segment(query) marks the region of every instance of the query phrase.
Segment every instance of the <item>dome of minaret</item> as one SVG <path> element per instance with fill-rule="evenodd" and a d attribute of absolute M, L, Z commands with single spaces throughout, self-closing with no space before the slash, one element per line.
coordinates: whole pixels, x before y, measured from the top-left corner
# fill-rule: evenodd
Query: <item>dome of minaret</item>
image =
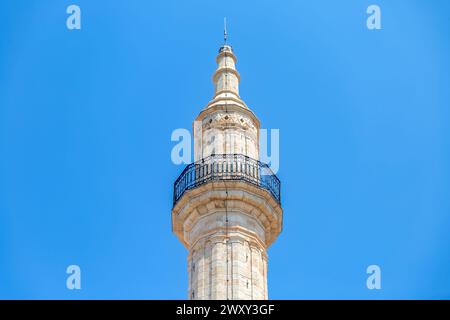
<path fill-rule="evenodd" d="M 231 46 L 226 44 L 224 44 L 224 45 L 220 47 L 219 52 L 219 53 L 222 52 L 230 52 L 232 53 L 233 51 Z"/>

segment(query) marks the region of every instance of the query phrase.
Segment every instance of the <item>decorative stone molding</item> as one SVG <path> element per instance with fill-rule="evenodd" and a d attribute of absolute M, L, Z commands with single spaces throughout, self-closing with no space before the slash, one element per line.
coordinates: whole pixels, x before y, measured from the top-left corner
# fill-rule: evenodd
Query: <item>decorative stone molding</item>
<path fill-rule="evenodd" d="M 205 117 L 202 122 L 202 126 L 205 131 L 212 128 L 222 129 L 230 128 L 234 129 L 237 128 L 241 129 L 245 131 L 249 130 L 256 136 L 257 129 L 253 122 L 249 117 L 244 114 L 235 112 L 233 113 L 227 113 L 219 111 L 211 114 Z"/>
<path fill-rule="evenodd" d="M 264 243 L 267 248 L 276 239 L 282 228 L 282 211 L 281 207 L 267 191 L 245 182 L 237 181 L 215 181 L 203 185 L 197 188 L 187 191 L 174 207 L 172 211 L 172 219 L 173 231 L 184 245 L 189 249 L 193 242 L 189 233 L 197 220 L 202 216 L 210 213 L 216 211 L 222 212 L 226 209 L 232 212 L 242 212 L 255 218 L 264 229 Z M 251 232 L 257 233 L 258 231 L 250 229 Z M 204 232 L 211 231 L 207 228 Z"/>

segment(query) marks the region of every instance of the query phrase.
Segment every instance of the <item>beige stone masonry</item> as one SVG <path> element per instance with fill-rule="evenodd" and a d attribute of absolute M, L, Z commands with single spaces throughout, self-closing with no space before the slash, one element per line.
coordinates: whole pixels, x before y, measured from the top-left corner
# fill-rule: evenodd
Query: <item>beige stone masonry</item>
<path fill-rule="evenodd" d="M 283 213 L 280 205 L 269 191 L 255 184 L 241 180 L 216 180 L 201 184 L 194 188 L 185 191 L 172 210 L 172 228 L 177 237 L 188 250 L 188 299 L 268 299 L 267 278 L 267 249 L 276 239 L 282 229 Z M 241 154 L 254 159 L 259 160 L 259 137 L 260 123 L 256 116 L 241 99 L 239 95 L 239 86 L 240 76 L 235 67 L 237 59 L 230 46 L 224 45 L 220 50 L 216 60 L 218 65 L 213 77 L 215 96 L 200 113 L 194 123 L 194 160 L 198 161 L 214 154 Z"/>

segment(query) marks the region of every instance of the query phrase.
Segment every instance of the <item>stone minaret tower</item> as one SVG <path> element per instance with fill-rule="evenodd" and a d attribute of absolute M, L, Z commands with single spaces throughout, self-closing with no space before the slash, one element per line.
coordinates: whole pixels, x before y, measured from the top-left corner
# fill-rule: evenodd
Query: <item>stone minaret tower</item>
<path fill-rule="evenodd" d="M 236 59 L 231 46 L 225 44 L 220 49 L 216 59 L 218 66 L 212 78 L 215 89 L 215 96 L 200 113 L 194 122 L 194 146 L 195 162 L 187 166 L 174 184 L 174 202 L 172 212 L 172 223 L 173 231 L 189 251 L 188 262 L 189 284 L 188 295 L 189 299 L 268 299 L 267 276 L 267 249 L 280 233 L 282 226 L 282 210 L 280 200 L 280 182 L 267 165 L 259 162 L 259 135 L 260 123 L 256 116 L 241 99 L 239 95 L 239 86 L 240 76 L 235 67 Z"/>

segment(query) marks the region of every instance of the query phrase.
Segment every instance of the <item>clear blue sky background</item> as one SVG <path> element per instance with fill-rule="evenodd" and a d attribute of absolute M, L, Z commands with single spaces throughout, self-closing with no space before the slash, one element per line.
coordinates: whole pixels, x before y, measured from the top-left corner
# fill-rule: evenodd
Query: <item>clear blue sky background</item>
<path fill-rule="evenodd" d="M 213 95 L 211 76 L 215 68 L 215 56 L 222 41 L 222 18 L 228 16 L 230 40 L 238 57 L 242 97 L 259 117 L 264 128 L 280 128 L 280 172 L 284 211 L 284 231 L 269 251 L 269 297 L 274 299 L 313 298 L 450 298 L 450 40 L 449 1 L 404 0 L 386 1 L 233 1 L 166 1 L 10 0 L 0 2 L 0 298 L 119 298 L 182 299 L 187 297 L 187 252 L 171 231 L 172 184 L 183 168 L 170 162 L 171 134 L 175 128 L 190 128 L 194 118 Z M 366 27 L 366 7 L 374 2 L 382 8 L 382 31 L 369 31 Z M 65 286 L 67 265 L 78 264 L 82 270 L 82 291 L 68 291 Z M 82 31 L 69 31 L 66 27 L 66 7 L 75 2 L 82 10 Z M 377 263 L 382 269 L 382 291 L 366 289 L 366 266 Z"/>

